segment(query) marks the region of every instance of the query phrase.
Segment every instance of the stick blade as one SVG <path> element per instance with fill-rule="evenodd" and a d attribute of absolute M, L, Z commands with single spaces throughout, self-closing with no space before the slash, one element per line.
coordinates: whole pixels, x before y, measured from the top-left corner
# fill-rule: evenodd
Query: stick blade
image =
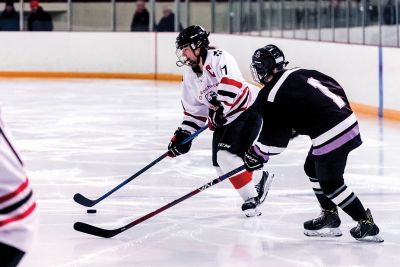
<path fill-rule="evenodd" d="M 76 222 L 74 225 L 74 229 L 77 231 L 92 235 L 105 238 L 110 238 L 114 236 L 119 233 L 119 231 L 113 230 L 109 230 L 100 228 L 95 226 L 80 222 Z"/>
<path fill-rule="evenodd" d="M 75 202 L 79 204 L 87 207 L 91 207 L 95 205 L 96 203 L 96 202 L 85 197 L 82 194 L 78 193 L 76 194 L 75 194 L 73 198 Z"/>

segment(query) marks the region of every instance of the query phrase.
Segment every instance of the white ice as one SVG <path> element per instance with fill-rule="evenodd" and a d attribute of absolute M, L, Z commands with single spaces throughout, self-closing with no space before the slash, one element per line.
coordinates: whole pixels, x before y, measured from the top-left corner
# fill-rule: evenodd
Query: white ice
<path fill-rule="evenodd" d="M 270 160 L 267 169 L 277 175 L 262 209 L 263 215 L 257 218 L 246 219 L 240 209 L 242 201 L 229 182 L 225 181 L 110 239 L 103 239 L 77 232 L 72 227 L 74 222 L 80 221 L 107 228 L 117 228 L 166 204 L 215 178 L 216 174 L 211 164 L 211 132 L 207 130 L 195 140 L 190 153 L 175 159 L 167 158 L 96 206 L 98 214 L 88 215 L 85 208 L 73 202 L 72 197 L 77 191 L 91 198 L 97 198 L 165 152 L 169 139 L 181 120 L 180 90 L 178 83 L 122 80 L 69 80 L 8 79 L 0 81 L 0 100 L 4 116 L 27 166 L 38 204 L 39 226 L 38 237 L 20 266 L 26 267 L 67 266 L 194 266 L 250 266 L 398 266 L 400 243 L 400 124 L 358 115 L 364 144 L 350 154 L 345 179 L 350 188 L 357 193 L 364 205 L 370 208 L 385 240 L 382 244 L 361 243 L 353 239 L 347 231 L 357 224 L 341 211 L 343 237 L 337 238 L 310 238 L 303 235 L 303 222 L 319 214 L 319 207 L 302 167 L 311 142 L 304 136 L 293 141 L 284 153 Z"/>

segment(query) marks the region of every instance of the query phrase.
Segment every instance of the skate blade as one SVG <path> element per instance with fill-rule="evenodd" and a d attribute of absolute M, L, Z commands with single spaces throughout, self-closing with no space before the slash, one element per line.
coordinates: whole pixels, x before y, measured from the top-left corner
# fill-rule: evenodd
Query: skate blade
<path fill-rule="evenodd" d="M 258 210 L 258 209 L 254 209 L 252 210 L 248 210 L 244 211 L 246 217 L 253 217 L 260 216 L 262 214 L 261 211 Z"/>
<path fill-rule="evenodd" d="M 379 236 L 380 235 L 377 235 L 373 236 L 369 236 L 362 238 L 357 238 L 355 239 L 361 242 L 365 242 L 380 243 L 384 242 L 384 239 Z"/>
<path fill-rule="evenodd" d="M 311 237 L 338 237 L 342 236 L 342 233 L 340 229 L 338 228 L 324 228 L 326 229 L 316 230 L 304 230 L 304 235 Z"/>

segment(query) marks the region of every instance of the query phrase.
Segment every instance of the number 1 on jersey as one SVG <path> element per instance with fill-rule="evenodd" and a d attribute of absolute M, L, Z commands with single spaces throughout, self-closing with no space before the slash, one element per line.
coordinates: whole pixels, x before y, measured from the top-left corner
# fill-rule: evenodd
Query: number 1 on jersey
<path fill-rule="evenodd" d="M 343 100 L 343 99 L 333 93 L 325 86 L 321 84 L 321 82 L 313 78 L 309 78 L 306 82 L 315 88 L 318 89 L 325 95 L 331 99 L 340 109 L 344 107 L 346 104 Z"/>
<path fill-rule="evenodd" d="M 227 75 L 227 67 L 225 64 L 222 68 L 221 66 L 221 70 L 225 70 L 225 75 Z"/>

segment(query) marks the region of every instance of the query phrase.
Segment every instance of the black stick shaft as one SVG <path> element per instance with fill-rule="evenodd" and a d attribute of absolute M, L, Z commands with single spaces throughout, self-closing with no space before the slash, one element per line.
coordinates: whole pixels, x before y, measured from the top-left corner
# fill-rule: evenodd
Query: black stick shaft
<path fill-rule="evenodd" d="M 79 222 L 75 223 L 74 228 L 78 231 L 97 236 L 109 238 L 121 233 L 141 223 L 166 210 L 187 199 L 205 190 L 214 185 L 219 183 L 224 180 L 244 170 L 244 166 L 241 166 L 219 177 L 200 187 L 177 199 L 163 206 L 156 210 L 145 215 L 122 227 L 116 229 L 110 230 L 100 228 L 87 224 Z"/>

